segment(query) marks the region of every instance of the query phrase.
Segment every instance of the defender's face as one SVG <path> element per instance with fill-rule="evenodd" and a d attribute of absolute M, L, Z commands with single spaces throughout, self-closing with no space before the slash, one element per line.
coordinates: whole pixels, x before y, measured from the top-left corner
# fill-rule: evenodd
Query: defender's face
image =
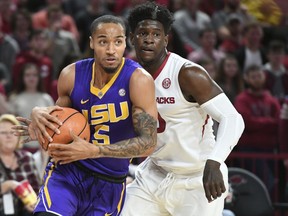
<path fill-rule="evenodd" d="M 141 64 L 146 64 L 150 62 L 157 61 L 165 51 L 168 43 L 168 36 L 166 35 L 165 34 L 163 25 L 159 22 L 154 20 L 144 20 L 140 22 L 139 22 L 135 31 L 135 32 L 130 35 L 131 37 L 131 41 L 135 48 L 136 55 L 138 60 Z"/>
<path fill-rule="evenodd" d="M 101 23 L 97 28 L 93 34 L 90 38 L 90 48 L 94 50 L 94 55 L 96 64 L 103 68 L 105 72 L 109 73 L 113 73 L 117 70 L 121 63 L 124 52 L 126 47 L 126 43 L 125 38 L 126 40 L 125 32 L 124 28 L 119 24 L 111 23 Z"/>

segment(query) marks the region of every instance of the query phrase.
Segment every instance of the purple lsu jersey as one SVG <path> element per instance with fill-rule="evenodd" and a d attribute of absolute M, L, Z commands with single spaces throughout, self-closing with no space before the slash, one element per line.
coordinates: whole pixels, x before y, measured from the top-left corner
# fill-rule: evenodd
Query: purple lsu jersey
<path fill-rule="evenodd" d="M 132 106 L 130 98 L 129 87 L 130 78 L 132 74 L 140 65 L 132 60 L 123 58 L 121 65 L 110 81 L 101 89 L 96 88 L 93 84 L 95 79 L 96 79 L 94 69 L 94 58 L 77 61 L 76 63 L 74 88 L 71 94 L 72 107 L 83 113 L 86 117 L 90 125 L 91 136 L 90 137 L 90 143 L 97 145 L 110 145 L 122 140 L 128 139 L 136 136 L 133 126 L 132 117 Z M 82 165 L 95 172 L 113 176 L 121 176 L 126 175 L 128 171 L 129 159 L 105 158 L 99 158 L 97 159 L 90 159 L 79 161 Z"/>
<path fill-rule="evenodd" d="M 44 183 L 39 191 L 38 200 L 34 212 L 49 212 L 61 216 L 101 216 L 106 215 L 119 216 L 125 199 L 125 193 L 126 185 L 124 177 L 128 171 L 129 159 L 102 158 L 82 160 L 76 163 L 72 163 L 61 165 L 50 162 L 46 168 L 44 179 Z M 87 118 L 90 125 L 91 133 L 90 142 L 95 145 L 112 145 L 118 141 L 128 139 L 136 136 L 132 121 L 132 105 L 129 95 L 129 85 L 131 76 L 135 69 L 140 67 L 136 62 L 123 58 L 121 65 L 110 81 L 101 90 L 93 86 L 95 78 L 93 69 L 94 63 L 94 59 L 87 59 L 76 62 L 74 88 L 71 94 L 72 107 L 83 113 Z M 116 182 L 116 178 L 122 181 Z"/>

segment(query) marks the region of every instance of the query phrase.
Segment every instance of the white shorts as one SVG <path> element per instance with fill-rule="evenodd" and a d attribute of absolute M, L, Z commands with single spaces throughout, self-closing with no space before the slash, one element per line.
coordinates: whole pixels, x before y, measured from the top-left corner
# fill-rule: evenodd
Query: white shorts
<path fill-rule="evenodd" d="M 147 159 L 142 163 L 140 164 L 136 171 L 135 180 L 127 186 L 126 196 L 126 200 L 122 211 L 121 216 L 201 216 L 222 216 L 224 205 L 224 200 L 228 192 L 228 173 L 227 166 L 224 164 L 220 167 L 224 180 L 227 191 L 220 197 L 210 203 L 206 199 L 202 181 L 202 176 L 203 172 L 196 173 L 188 177 L 176 175 L 172 173 L 167 173 L 157 166 L 150 160 Z"/>

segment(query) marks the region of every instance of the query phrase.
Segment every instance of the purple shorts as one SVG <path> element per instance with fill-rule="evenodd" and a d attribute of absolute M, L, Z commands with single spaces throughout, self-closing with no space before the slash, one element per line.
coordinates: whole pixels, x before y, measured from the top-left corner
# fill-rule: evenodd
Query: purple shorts
<path fill-rule="evenodd" d="M 51 161 L 46 168 L 46 171 L 43 184 L 39 192 L 37 205 L 36 206 L 34 212 L 49 212 L 56 215 L 71 216 L 100 216 L 107 215 L 116 216 L 120 214 L 123 206 L 125 195 L 125 188 L 126 186 L 125 181 L 121 183 L 117 183 L 105 180 L 81 169 L 74 164 L 60 165 L 55 166 Z"/>

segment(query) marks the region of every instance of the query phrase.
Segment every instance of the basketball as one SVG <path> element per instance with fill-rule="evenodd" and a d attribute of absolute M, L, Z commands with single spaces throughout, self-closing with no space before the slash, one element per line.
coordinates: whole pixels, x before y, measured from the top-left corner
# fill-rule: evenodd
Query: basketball
<path fill-rule="evenodd" d="M 86 119 L 83 114 L 73 108 L 63 107 L 62 106 L 63 110 L 56 110 L 51 112 L 50 115 L 57 117 L 62 123 L 62 125 L 58 125 L 54 123 L 55 127 L 56 125 L 60 131 L 60 134 L 56 134 L 55 132 L 50 129 L 46 127 L 46 130 L 48 133 L 52 138 L 54 143 L 68 144 L 72 142 L 73 140 L 70 133 L 70 129 L 76 135 L 85 140 L 89 141 L 90 135 L 90 128 L 88 123 Z M 46 151 L 50 143 L 44 136 L 45 143 L 39 142 L 44 150 Z"/>

